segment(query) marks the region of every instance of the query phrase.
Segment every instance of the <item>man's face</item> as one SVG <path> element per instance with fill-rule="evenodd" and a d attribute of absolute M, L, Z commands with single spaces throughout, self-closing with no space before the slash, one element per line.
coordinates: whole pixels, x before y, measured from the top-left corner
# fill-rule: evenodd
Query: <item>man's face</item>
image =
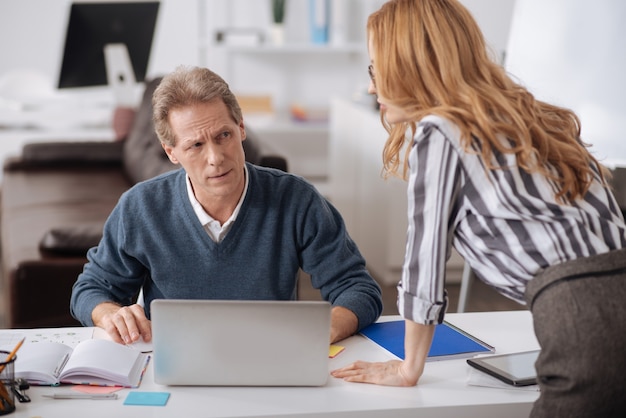
<path fill-rule="evenodd" d="M 180 163 L 190 178 L 196 198 L 204 206 L 222 203 L 227 204 L 238 201 L 245 185 L 244 171 L 245 157 L 241 141 L 246 140 L 243 120 L 239 125 L 233 120 L 225 104 L 220 100 L 204 103 L 173 109 L 169 115 L 170 125 L 177 142 L 174 147 L 162 144 L 171 161 L 176 164 Z"/>

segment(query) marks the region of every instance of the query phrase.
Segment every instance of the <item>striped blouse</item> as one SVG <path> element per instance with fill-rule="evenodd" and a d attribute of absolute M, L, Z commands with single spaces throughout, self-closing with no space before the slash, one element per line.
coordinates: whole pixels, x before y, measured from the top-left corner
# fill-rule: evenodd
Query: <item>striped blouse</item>
<path fill-rule="evenodd" d="M 539 174 L 530 174 L 518 168 L 513 154 L 494 154 L 498 166 L 509 168 L 487 171 L 479 152 L 467 152 L 462 148 L 458 127 L 437 116 L 428 116 L 419 123 L 409 154 L 410 175 L 408 181 L 408 226 L 406 252 L 402 278 L 398 286 L 398 307 L 401 315 L 418 323 L 433 324 L 443 319 L 445 267 L 452 245 L 465 259 L 479 278 L 506 296 L 523 304 L 526 284 L 543 268 L 572 259 L 606 252 L 626 246 L 626 227 L 620 210 L 611 192 L 601 184 L 598 172 L 586 196 L 570 205 L 558 204 L 555 199 L 555 185 Z"/>

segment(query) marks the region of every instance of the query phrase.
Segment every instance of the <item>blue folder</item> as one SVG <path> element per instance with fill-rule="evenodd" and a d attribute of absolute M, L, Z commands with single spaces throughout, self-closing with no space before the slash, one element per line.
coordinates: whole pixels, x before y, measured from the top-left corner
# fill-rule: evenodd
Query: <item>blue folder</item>
<path fill-rule="evenodd" d="M 494 347 L 478 339 L 456 327 L 444 321 L 443 323 L 436 326 L 432 344 L 429 352 L 427 361 L 457 358 L 467 358 L 482 353 L 491 353 L 495 351 Z M 405 358 L 404 345 L 405 321 L 400 319 L 399 321 L 381 322 L 375 323 L 361 330 L 361 334 L 368 338 L 401 359 Z"/>

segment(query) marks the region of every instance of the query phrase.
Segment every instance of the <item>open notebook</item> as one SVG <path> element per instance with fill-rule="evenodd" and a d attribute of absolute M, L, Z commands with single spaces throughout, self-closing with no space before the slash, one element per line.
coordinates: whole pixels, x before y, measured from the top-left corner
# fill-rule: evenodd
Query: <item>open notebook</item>
<path fill-rule="evenodd" d="M 151 313 L 153 340 L 154 375 L 156 383 L 170 385 L 255 386 L 319 386 L 325 384 L 329 373 L 328 364 L 330 329 L 330 304 L 326 302 L 310 301 L 235 301 L 213 300 L 170 300 L 154 300 L 151 305 Z"/>
<path fill-rule="evenodd" d="M 31 385 L 84 384 L 102 386 L 112 386 L 139 387 L 150 357 L 146 354 L 115 342 L 101 339 L 86 339 L 73 346 L 46 338 L 40 338 L 36 335 L 24 343 L 17 355 L 17 359 L 15 363 L 15 378 L 25 378 Z M 39 336 L 47 334 L 43 329 Z M 8 348 L 0 346 L 1 350 Z"/>

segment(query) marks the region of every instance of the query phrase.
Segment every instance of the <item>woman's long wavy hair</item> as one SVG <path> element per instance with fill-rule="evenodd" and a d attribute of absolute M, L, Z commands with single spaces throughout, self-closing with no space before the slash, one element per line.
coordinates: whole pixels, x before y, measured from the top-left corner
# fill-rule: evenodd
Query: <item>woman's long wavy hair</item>
<path fill-rule="evenodd" d="M 573 112 L 535 99 L 533 95 L 507 75 L 503 68 L 492 60 L 479 27 L 469 12 L 455 0 L 393 0 L 386 3 L 368 18 L 367 30 L 371 47 L 375 56 L 374 65 L 377 92 L 392 104 L 403 109 L 413 122 L 389 124 L 382 114 L 383 125 L 390 134 L 383 151 L 384 173 L 406 178 L 408 169 L 408 153 L 401 157 L 409 127 L 414 134 L 417 121 L 430 114 L 441 116 L 456 124 L 461 131 L 463 144 L 467 151 L 475 140 L 488 169 L 499 169 L 492 158 L 495 151 L 515 154 L 518 165 L 528 172 L 538 172 L 554 181 L 557 186 L 556 198 L 564 202 L 584 196 L 590 185 L 596 167 L 604 180 L 605 172 L 580 139 L 580 121 Z M 498 134 L 507 137 L 507 143 L 498 139 Z"/>

